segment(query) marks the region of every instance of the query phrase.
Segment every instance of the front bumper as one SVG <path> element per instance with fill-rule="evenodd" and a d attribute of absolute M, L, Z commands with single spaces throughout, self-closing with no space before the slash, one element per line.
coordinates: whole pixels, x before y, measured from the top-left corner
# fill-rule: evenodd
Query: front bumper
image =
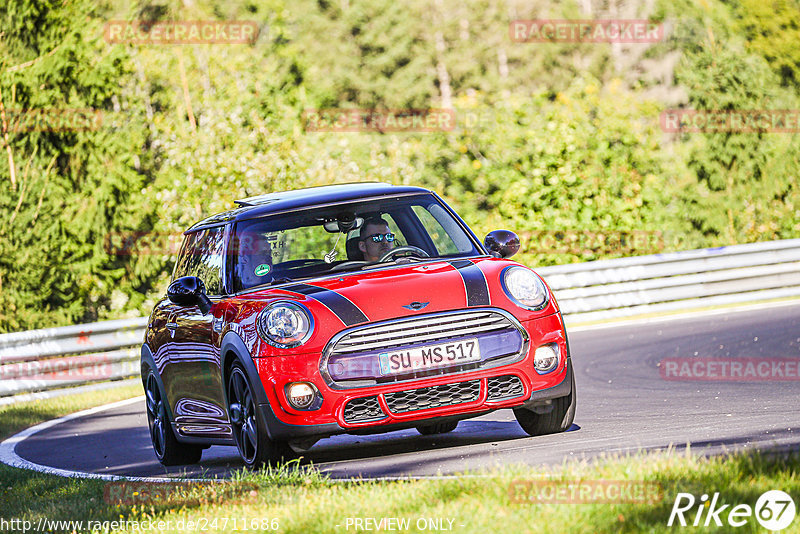
<path fill-rule="evenodd" d="M 274 440 L 282 440 L 312 438 L 321 438 L 339 434 L 349 433 L 356 434 L 381 433 L 415 427 L 420 424 L 420 420 L 391 422 L 378 425 L 363 425 L 356 427 L 343 427 L 337 423 L 317 424 L 290 424 L 279 419 L 275 414 L 269 404 L 260 404 L 259 408 L 264 419 L 269 437 Z M 571 361 L 568 360 L 565 374 L 562 382 L 544 390 L 533 391 L 530 396 L 522 405 L 527 406 L 566 396 L 572 392 L 572 378 L 573 372 Z M 429 414 L 424 420 L 424 424 L 433 424 L 445 421 L 456 421 L 476 417 L 507 406 L 496 406 L 492 405 L 476 411 L 472 410 L 454 414 L 434 415 Z M 510 409 L 517 405 L 509 405 Z"/>
<path fill-rule="evenodd" d="M 320 354 L 305 354 L 255 359 L 268 402 L 259 405 L 271 439 L 295 439 L 324 437 L 336 434 L 384 432 L 447 420 L 456 420 L 479 416 L 501 408 L 514 408 L 569 395 L 571 391 L 572 371 L 563 323 L 559 313 L 522 323 L 531 340 L 521 358 L 510 364 L 475 370 L 462 371 L 400 382 L 349 389 L 331 388 L 319 371 Z M 309 381 L 314 383 L 321 395 L 318 409 L 306 411 L 294 409 L 285 398 L 284 385 L 296 381 Z M 533 369 L 533 354 L 536 348 L 544 343 L 557 343 L 563 356 L 555 370 L 542 376 Z"/>

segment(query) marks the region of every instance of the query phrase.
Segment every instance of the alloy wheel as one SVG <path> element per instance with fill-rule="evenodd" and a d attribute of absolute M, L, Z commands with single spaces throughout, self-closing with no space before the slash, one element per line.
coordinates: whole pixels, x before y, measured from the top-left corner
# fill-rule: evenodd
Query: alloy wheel
<path fill-rule="evenodd" d="M 165 454 L 167 436 L 166 435 L 166 410 L 154 374 L 150 373 L 147 380 L 146 397 L 146 405 L 149 429 L 152 443 L 155 451 L 158 458 L 163 458 Z"/>
<path fill-rule="evenodd" d="M 232 369 L 228 385 L 228 403 L 233 431 L 239 451 L 245 463 L 250 464 L 254 463 L 258 450 L 258 430 L 255 405 L 251 389 L 248 382 L 241 369 L 237 366 Z"/>

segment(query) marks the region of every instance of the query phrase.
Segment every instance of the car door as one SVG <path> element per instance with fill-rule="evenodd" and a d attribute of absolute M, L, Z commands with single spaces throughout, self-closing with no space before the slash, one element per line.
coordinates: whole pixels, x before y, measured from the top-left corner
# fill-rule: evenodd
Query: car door
<path fill-rule="evenodd" d="M 172 370 L 169 365 L 169 354 L 173 349 L 177 325 L 175 321 L 177 314 L 181 307 L 173 303 L 165 296 L 156 305 L 149 319 L 146 342 L 153 356 L 157 371 L 160 376 L 165 387 L 165 393 L 168 400 L 173 398 L 172 389 Z M 195 234 L 187 234 L 184 238 L 178 254 L 171 281 L 188 275 L 190 266 L 189 258 L 192 258 Z M 169 403 L 171 408 L 173 403 Z"/>
<path fill-rule="evenodd" d="M 214 304 L 210 313 L 204 315 L 197 306 L 178 306 L 169 310 L 170 314 L 167 330 L 174 333 L 169 343 L 167 370 L 164 374 L 164 382 L 175 419 L 176 430 L 183 435 L 211 438 L 229 437 L 229 431 L 222 392 L 219 346 L 219 340 L 215 333 L 215 312 L 222 297 L 223 289 L 222 279 L 223 275 L 225 227 L 221 226 L 197 231 L 192 236 L 191 250 L 187 248 L 188 258 L 185 276 L 196 276 L 204 282 L 207 294 Z"/>

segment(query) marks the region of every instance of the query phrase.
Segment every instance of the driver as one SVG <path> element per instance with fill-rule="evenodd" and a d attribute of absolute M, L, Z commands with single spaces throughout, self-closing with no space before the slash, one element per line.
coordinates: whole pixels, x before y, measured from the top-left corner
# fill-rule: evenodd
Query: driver
<path fill-rule="evenodd" d="M 362 252 L 366 261 L 373 263 L 378 261 L 381 257 L 394 248 L 394 244 L 395 234 L 390 232 L 388 222 L 380 217 L 374 217 L 365 221 L 361 231 L 358 243 L 358 247 Z"/>
<path fill-rule="evenodd" d="M 266 235 L 260 232 L 252 231 L 239 236 L 239 244 L 237 272 L 242 290 L 255 286 L 267 283 L 273 279 L 272 267 L 271 246 Z"/>

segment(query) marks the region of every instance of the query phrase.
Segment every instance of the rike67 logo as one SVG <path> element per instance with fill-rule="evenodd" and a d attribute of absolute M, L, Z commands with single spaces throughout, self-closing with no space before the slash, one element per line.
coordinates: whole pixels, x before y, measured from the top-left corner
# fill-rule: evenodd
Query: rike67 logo
<path fill-rule="evenodd" d="M 771 490 L 762 494 L 758 499 L 754 508 L 746 504 L 731 505 L 722 503 L 719 492 L 715 492 L 709 500 L 709 494 L 703 494 L 698 501 L 692 493 L 678 493 L 670 514 L 667 526 L 723 527 L 726 522 L 729 527 L 740 527 L 745 525 L 754 517 L 761 526 L 770 531 L 779 531 L 788 527 L 794 519 L 796 514 L 796 508 L 793 499 L 785 492 L 778 490 Z"/>

